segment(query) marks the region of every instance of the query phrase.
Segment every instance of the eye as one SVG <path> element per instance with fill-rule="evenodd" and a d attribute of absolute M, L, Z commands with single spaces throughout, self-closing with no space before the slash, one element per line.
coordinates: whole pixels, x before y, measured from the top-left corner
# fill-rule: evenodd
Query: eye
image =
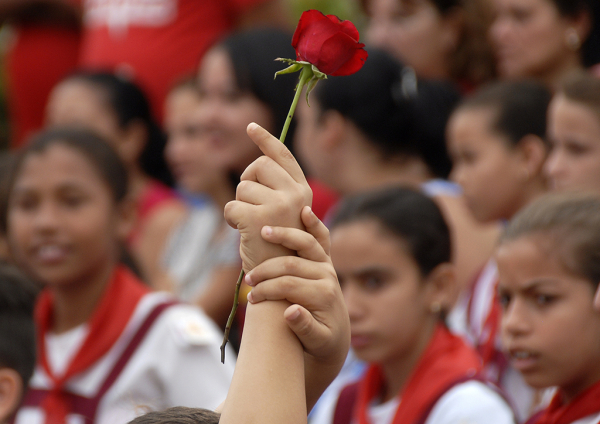
<path fill-rule="evenodd" d="M 499 293 L 498 298 L 500 304 L 503 310 L 506 310 L 508 307 L 510 303 L 511 299 L 510 295 L 507 293 Z"/>
<path fill-rule="evenodd" d="M 368 275 L 363 277 L 362 281 L 362 285 L 365 290 L 370 291 L 375 291 L 381 289 L 386 283 L 386 279 L 379 275 Z"/>
<path fill-rule="evenodd" d="M 32 195 L 24 194 L 22 195 L 17 195 L 11 203 L 10 207 L 23 211 L 29 211 L 34 210 L 37 206 L 39 202 L 38 197 Z"/>
<path fill-rule="evenodd" d="M 588 147 L 580 143 L 574 141 L 570 141 L 570 142 L 565 143 L 565 148 L 568 153 L 574 156 L 579 156 L 583 155 L 587 153 L 589 149 Z"/>
<path fill-rule="evenodd" d="M 535 296 L 535 301 L 537 305 L 541 306 L 545 306 L 552 303 L 556 298 L 557 297 L 545 294 L 538 294 L 536 295 Z"/>

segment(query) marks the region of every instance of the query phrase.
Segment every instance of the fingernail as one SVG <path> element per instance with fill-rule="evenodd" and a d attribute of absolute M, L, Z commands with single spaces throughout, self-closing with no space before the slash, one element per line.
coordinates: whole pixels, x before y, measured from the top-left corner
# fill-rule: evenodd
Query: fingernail
<path fill-rule="evenodd" d="M 316 217 L 316 215 L 310 206 L 308 206 L 310 215 L 314 217 Z"/>
<path fill-rule="evenodd" d="M 289 320 L 296 320 L 300 315 L 300 309 L 298 308 L 296 308 L 294 312 L 291 313 L 288 317 Z"/>
<path fill-rule="evenodd" d="M 250 291 L 247 296 L 247 301 L 250 303 L 254 303 L 252 296 L 252 292 Z"/>
<path fill-rule="evenodd" d="M 252 122 L 248 125 L 247 130 L 254 130 L 259 126 L 256 123 Z"/>
<path fill-rule="evenodd" d="M 273 231 L 272 227 L 266 226 L 264 227 L 263 228 L 265 235 L 270 236 L 273 232 Z"/>
<path fill-rule="evenodd" d="M 252 284 L 251 274 L 249 272 L 247 275 L 246 273 L 245 280 L 244 278 L 246 284 L 250 286 L 252 286 L 253 282 Z"/>

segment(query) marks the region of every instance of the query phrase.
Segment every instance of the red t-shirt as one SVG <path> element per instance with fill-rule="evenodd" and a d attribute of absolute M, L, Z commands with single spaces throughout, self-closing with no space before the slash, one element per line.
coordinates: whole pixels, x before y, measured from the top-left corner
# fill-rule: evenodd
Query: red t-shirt
<path fill-rule="evenodd" d="M 49 94 L 54 85 L 75 69 L 78 60 L 80 43 L 80 32 L 73 28 L 54 26 L 50 24 L 33 23 L 15 26 L 15 41 L 7 53 L 6 64 L 9 114 L 11 122 L 11 147 L 15 148 L 23 144 L 31 134 L 41 129 L 44 121 L 45 109 Z M 77 5 L 80 0 L 72 0 Z"/>
<path fill-rule="evenodd" d="M 147 93 L 156 117 L 161 118 L 164 99 L 170 87 L 178 78 L 194 72 L 203 53 L 217 40 L 232 29 L 239 16 L 255 5 L 265 2 L 267 0 L 84 0 L 84 37 L 82 49 L 81 63 L 83 67 L 121 72 L 130 75 Z"/>

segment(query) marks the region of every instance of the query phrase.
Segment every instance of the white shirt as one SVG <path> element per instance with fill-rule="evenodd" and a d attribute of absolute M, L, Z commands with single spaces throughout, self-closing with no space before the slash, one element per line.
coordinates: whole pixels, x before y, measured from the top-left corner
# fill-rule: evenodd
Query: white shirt
<path fill-rule="evenodd" d="M 226 365 L 220 363 L 220 347 L 222 335 L 215 325 L 199 308 L 183 304 L 169 307 L 158 317 L 117 379 L 101 400 L 96 414 L 96 424 L 124 424 L 145 411 L 162 409 L 172 406 L 200 407 L 214 409 L 225 399 L 233 373 L 234 353 L 228 350 Z M 76 394 L 87 397 L 93 397 L 141 324 L 153 308 L 171 297 L 167 293 L 154 293 L 146 294 L 139 303 L 125 330 L 111 349 L 87 371 L 70 380 L 67 389 Z M 16 417 L 15 424 L 44 424 L 44 414 L 39 407 L 23 407 Z M 49 389 L 52 383 L 41 367 L 36 368 L 29 387 L 40 389 Z M 83 424 L 83 417 L 71 413 L 67 419 L 67 424 Z M 49 358 L 56 356 L 58 352 L 48 353 Z M 53 349 L 57 346 L 49 343 L 48 348 Z M 71 346 L 77 347 L 77 343 L 71 340 Z M 86 332 L 80 332 L 80 337 L 85 337 Z"/>
<path fill-rule="evenodd" d="M 457 385 L 444 394 L 437 402 L 429 414 L 425 424 L 514 424 L 513 412 L 500 395 L 483 383 L 478 381 L 468 381 Z M 369 407 L 369 416 L 372 424 L 391 424 L 395 415 L 395 411 L 399 403 L 397 399 L 393 399 L 383 404 Z"/>

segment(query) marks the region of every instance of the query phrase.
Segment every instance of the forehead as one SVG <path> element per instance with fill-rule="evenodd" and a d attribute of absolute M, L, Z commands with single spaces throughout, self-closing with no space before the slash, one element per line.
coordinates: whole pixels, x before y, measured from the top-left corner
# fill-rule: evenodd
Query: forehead
<path fill-rule="evenodd" d="M 452 115 L 449 121 L 448 128 L 448 142 L 450 146 L 464 142 L 469 142 L 475 145 L 479 145 L 489 137 L 481 138 L 481 135 L 492 136 L 502 138 L 502 136 L 495 128 L 495 124 L 498 114 L 498 108 L 491 106 L 480 106 L 474 107 L 470 106 L 466 106 L 456 110 Z"/>
<path fill-rule="evenodd" d="M 561 249 L 558 241 L 548 234 L 526 234 L 515 239 L 503 242 L 496 250 L 495 257 L 498 267 L 500 286 L 505 288 L 520 289 L 526 288 L 534 282 L 539 281 L 547 281 L 562 282 L 574 280 L 585 280 L 584 278 L 574 273 L 565 266 L 565 249 Z"/>
<path fill-rule="evenodd" d="M 49 146 L 42 151 L 29 153 L 23 160 L 15 179 L 14 190 L 29 188 L 48 188 L 68 183 L 81 186 L 93 184 L 105 185 L 96 167 L 84 153 L 59 142 Z"/>
<path fill-rule="evenodd" d="M 341 224 L 331 230 L 331 247 L 333 264 L 337 268 L 351 270 L 375 264 L 394 264 L 399 263 L 416 265 L 403 240 L 396 236 L 392 235 L 380 224 L 372 219 L 365 219 Z"/>
<path fill-rule="evenodd" d="M 198 81 L 200 86 L 211 85 L 235 86 L 236 84 L 235 76 L 232 62 L 228 52 L 222 47 L 216 47 L 208 52 L 204 57 L 200 66 L 198 76 Z"/>

